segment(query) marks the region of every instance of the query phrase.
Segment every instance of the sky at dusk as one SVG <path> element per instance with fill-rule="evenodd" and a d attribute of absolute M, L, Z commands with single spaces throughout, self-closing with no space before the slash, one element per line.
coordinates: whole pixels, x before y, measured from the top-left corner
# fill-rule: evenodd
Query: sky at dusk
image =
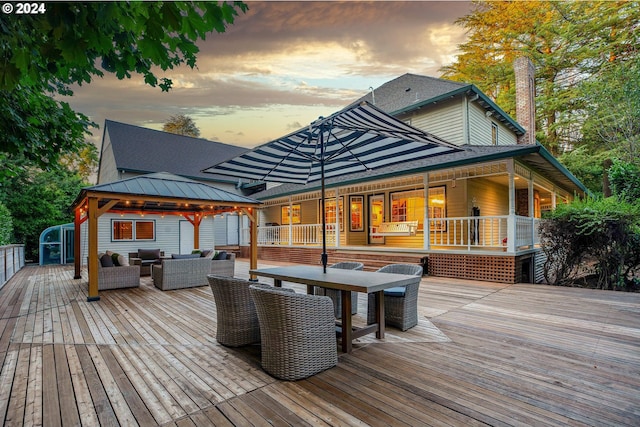
<path fill-rule="evenodd" d="M 175 87 L 168 93 L 145 85 L 139 75 L 122 81 L 111 75 L 95 79 L 91 84 L 74 88 L 74 96 L 64 98 L 75 110 L 86 115 L 101 127 L 94 132 L 93 142 L 100 143 L 105 118 L 159 130 L 171 115 L 186 114 L 195 120 L 203 138 L 241 146 L 252 147 L 284 135 L 307 125 L 319 117 L 331 114 L 378 86 L 405 73 L 411 73 L 439 77 L 441 67 L 454 62 L 457 46 L 465 40 L 464 29 L 453 22 L 471 11 L 471 3 L 458 1 L 366 2 L 355 1 L 345 2 L 258 2 L 248 1 L 249 11 L 240 15 L 224 34 L 213 34 L 200 44 L 196 70 L 182 67 L 157 76 L 172 78 Z"/>

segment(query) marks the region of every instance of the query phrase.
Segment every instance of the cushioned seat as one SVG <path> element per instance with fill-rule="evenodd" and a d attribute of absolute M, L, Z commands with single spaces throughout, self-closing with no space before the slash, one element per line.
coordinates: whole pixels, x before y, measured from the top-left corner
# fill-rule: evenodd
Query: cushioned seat
<path fill-rule="evenodd" d="M 417 325 L 418 321 L 417 313 L 418 291 L 423 271 L 422 266 L 413 264 L 390 264 L 379 269 L 378 272 L 412 275 L 416 276 L 415 282 L 402 287 L 395 287 L 384 291 L 385 324 L 391 326 L 396 327 L 404 331 Z M 375 294 L 369 294 L 368 299 L 368 312 L 367 319 L 369 324 L 375 323 Z"/>
<path fill-rule="evenodd" d="M 340 290 L 328 289 L 320 287 L 315 287 L 314 293 L 317 295 L 327 296 L 331 298 L 334 304 L 334 314 L 336 318 L 341 318 L 342 314 L 342 305 L 341 292 Z M 328 267 L 331 268 L 344 269 L 351 270 L 362 270 L 365 264 L 358 262 L 339 262 Z M 352 314 L 356 314 L 358 309 L 358 292 L 351 292 Z"/>

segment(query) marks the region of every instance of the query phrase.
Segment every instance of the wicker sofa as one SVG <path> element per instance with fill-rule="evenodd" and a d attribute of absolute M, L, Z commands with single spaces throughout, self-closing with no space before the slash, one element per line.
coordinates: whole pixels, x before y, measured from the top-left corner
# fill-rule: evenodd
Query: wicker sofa
<path fill-rule="evenodd" d="M 227 253 L 224 259 L 211 259 L 211 269 L 209 273 L 218 276 L 234 277 L 235 261 L 236 257 L 235 253 Z"/>
<path fill-rule="evenodd" d="M 208 285 L 207 275 L 211 273 L 211 259 L 202 257 L 195 258 L 173 259 L 163 259 L 160 265 L 152 265 L 152 277 L 154 285 L 161 290 L 170 290 L 203 286 Z"/>
<path fill-rule="evenodd" d="M 116 289 L 138 287 L 140 286 L 140 265 L 103 267 L 99 259 L 98 261 L 98 291 Z"/>

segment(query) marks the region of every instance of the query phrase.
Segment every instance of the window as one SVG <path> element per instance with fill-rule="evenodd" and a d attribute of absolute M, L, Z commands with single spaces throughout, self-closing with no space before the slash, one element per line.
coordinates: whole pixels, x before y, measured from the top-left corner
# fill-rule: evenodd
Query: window
<path fill-rule="evenodd" d="M 350 196 L 350 231 L 364 231 L 363 216 L 363 210 L 364 196 Z"/>
<path fill-rule="evenodd" d="M 444 186 L 429 188 L 428 194 L 429 202 L 429 207 L 430 231 L 446 231 L 445 211 L 446 203 L 446 187 Z"/>
<path fill-rule="evenodd" d="M 325 221 L 327 225 L 335 225 L 337 219 L 336 215 L 338 215 L 340 219 L 340 230 L 343 231 L 343 199 L 344 198 L 340 197 L 338 207 L 340 211 L 336 212 L 336 199 L 334 198 L 325 200 Z"/>
<path fill-rule="evenodd" d="M 281 225 L 288 225 L 289 223 L 294 224 L 301 224 L 301 207 L 299 203 L 295 205 L 287 206 L 282 206 L 281 211 Z"/>
<path fill-rule="evenodd" d="M 155 240 L 155 221 L 143 220 L 112 220 L 112 241 L 127 241 L 150 240 Z"/>
<path fill-rule="evenodd" d="M 411 191 L 392 193 L 391 196 L 391 221 L 396 222 L 413 221 L 417 220 L 423 223 L 424 213 L 424 192 L 421 190 L 413 190 Z"/>
<path fill-rule="evenodd" d="M 491 134 L 492 141 L 492 145 L 498 145 L 498 125 L 494 122 L 492 122 L 491 125 L 491 130 L 492 136 Z"/>

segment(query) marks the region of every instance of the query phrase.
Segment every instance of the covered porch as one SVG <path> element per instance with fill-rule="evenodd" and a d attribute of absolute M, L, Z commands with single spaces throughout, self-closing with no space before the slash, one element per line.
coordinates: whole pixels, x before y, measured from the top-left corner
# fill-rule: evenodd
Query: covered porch
<path fill-rule="evenodd" d="M 102 292 L 100 302 L 87 302 L 87 273 L 74 280 L 74 269 L 66 266 L 23 267 L 0 291 L 0 358 L 1 362 L 0 411 L 4 425 L 125 425 L 200 426 L 293 425 L 297 426 L 370 425 L 586 425 L 637 426 L 640 382 L 640 294 L 522 284 L 513 285 L 430 277 L 422 279 L 419 298 L 420 325 L 403 333 L 388 328 L 386 342 L 362 341 L 351 354 L 339 354 L 338 366 L 297 383 L 275 380 L 261 370 L 258 345 L 232 350 L 216 343 L 216 306 L 209 287 L 161 292 L 144 280 L 140 288 Z M 249 260 L 238 261 L 237 276 L 248 277 Z M 259 267 L 275 265 L 260 261 Z"/>

